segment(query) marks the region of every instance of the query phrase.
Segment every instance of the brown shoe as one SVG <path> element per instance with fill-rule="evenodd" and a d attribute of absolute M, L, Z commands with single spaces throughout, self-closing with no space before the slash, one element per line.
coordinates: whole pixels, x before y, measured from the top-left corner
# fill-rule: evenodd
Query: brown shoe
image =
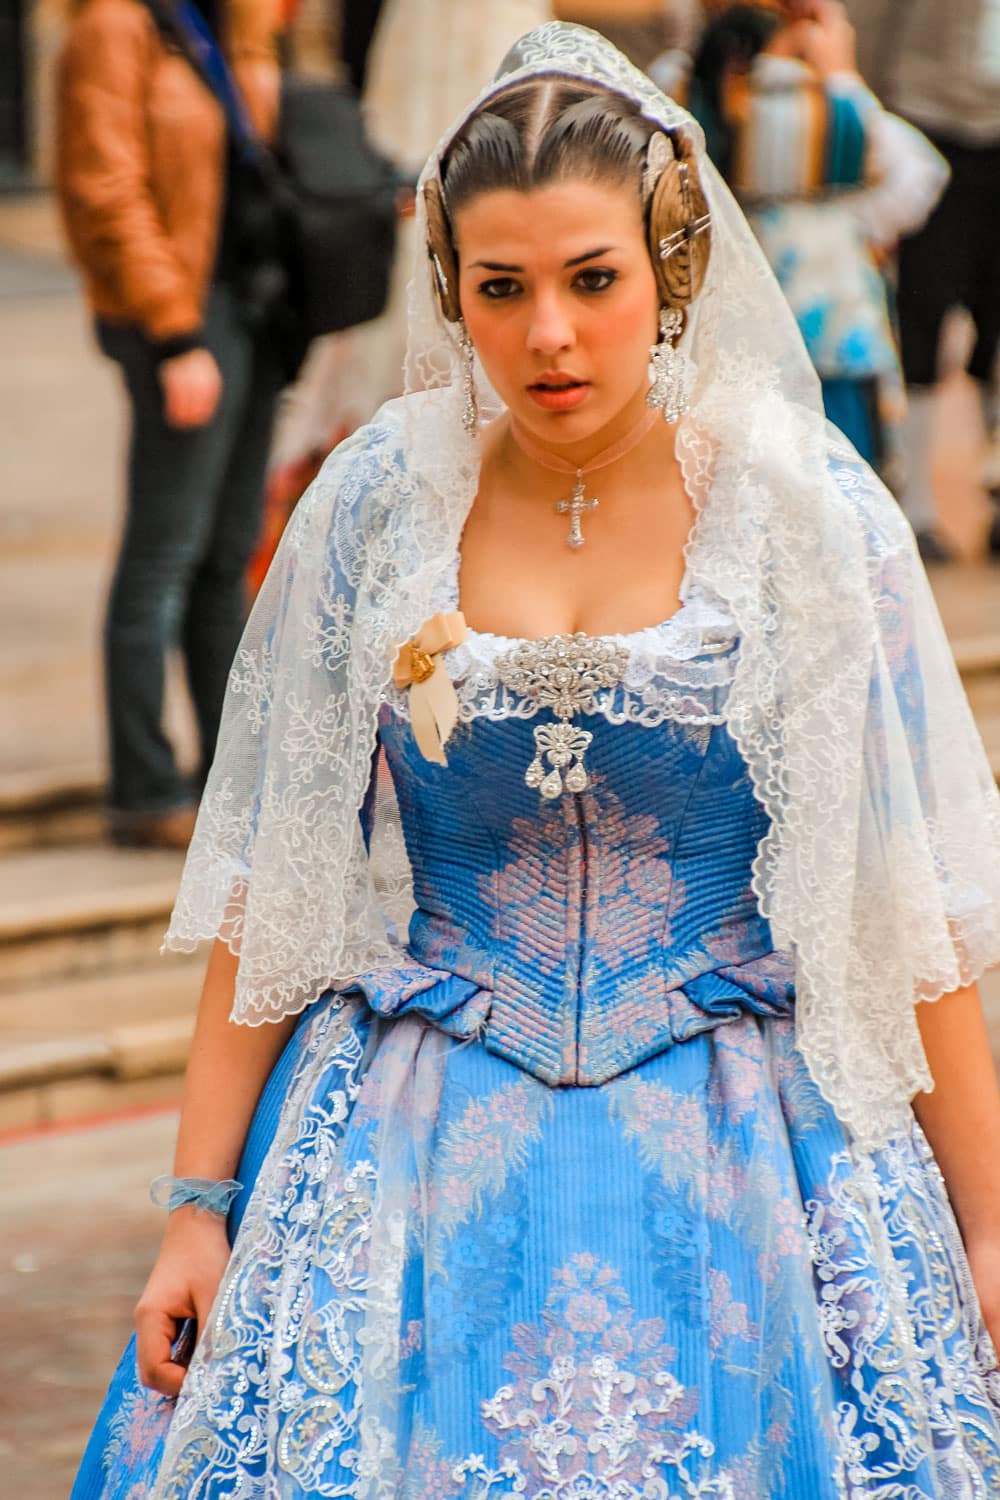
<path fill-rule="evenodd" d="M 186 850 L 193 834 L 196 820 L 196 809 L 192 807 L 181 807 L 165 813 L 144 815 L 112 815 L 111 830 L 111 839 L 117 846 L 144 848 Z"/>

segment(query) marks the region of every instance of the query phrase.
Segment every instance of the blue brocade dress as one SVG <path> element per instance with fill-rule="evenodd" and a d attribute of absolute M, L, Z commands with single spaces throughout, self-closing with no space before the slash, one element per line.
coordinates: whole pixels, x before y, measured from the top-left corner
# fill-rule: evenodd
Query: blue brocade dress
<path fill-rule="evenodd" d="M 516 643 L 475 635 L 450 657 L 463 711 L 443 769 L 420 757 L 401 699 L 393 694 L 381 713 L 381 777 L 391 775 L 415 880 L 407 963 L 326 996 L 304 1015 L 260 1099 L 241 1168 L 231 1265 L 177 1405 L 138 1387 L 131 1346 L 118 1369 L 74 1489 L 74 1500 L 316 1500 L 347 1496 L 375 1500 L 765 1500 L 983 1500 L 1000 1495 L 1000 1381 L 941 1176 L 917 1124 L 873 1156 L 857 1152 L 814 1085 L 794 1045 L 793 961 L 775 948 L 751 887 L 752 862 L 768 823 L 721 713 L 739 642 L 709 600 L 692 597 L 670 623 L 613 641 L 628 661 L 618 685 L 598 690 L 570 726 L 594 736 L 584 755 L 587 786 L 547 799 L 524 779 L 542 729 L 555 723 L 509 666 Z"/>

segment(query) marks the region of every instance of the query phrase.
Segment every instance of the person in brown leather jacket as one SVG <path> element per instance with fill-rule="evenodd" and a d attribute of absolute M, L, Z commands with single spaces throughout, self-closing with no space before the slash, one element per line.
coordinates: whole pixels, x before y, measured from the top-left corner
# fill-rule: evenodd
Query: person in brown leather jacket
<path fill-rule="evenodd" d="M 265 468 L 281 368 L 266 331 L 247 311 L 238 256 L 246 253 L 232 231 L 235 155 L 223 105 L 143 0 L 77 0 L 61 60 L 58 83 L 57 184 L 66 231 L 81 272 L 101 348 L 121 366 L 132 416 L 125 532 L 109 600 L 105 641 L 111 770 L 111 833 L 119 842 L 183 846 L 192 832 L 196 791 L 182 776 L 162 723 L 165 654 L 177 643 L 183 652 L 200 735 L 202 779 L 212 758 L 227 675 L 245 619 L 244 573 L 259 531 Z M 279 74 L 274 52 L 276 0 L 158 0 L 192 48 L 262 138 L 272 136 L 277 116 Z"/>

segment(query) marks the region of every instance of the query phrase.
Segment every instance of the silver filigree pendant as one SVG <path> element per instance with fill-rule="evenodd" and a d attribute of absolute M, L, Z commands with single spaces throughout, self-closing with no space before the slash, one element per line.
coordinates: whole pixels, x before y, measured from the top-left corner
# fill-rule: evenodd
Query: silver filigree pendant
<path fill-rule="evenodd" d="M 525 782 L 529 787 L 538 788 L 545 799 L 553 800 L 559 797 L 564 789 L 574 793 L 582 792 L 588 786 L 588 776 L 583 764 L 583 756 L 594 738 L 591 733 L 566 723 L 538 725 L 534 731 L 536 753 L 525 774 Z M 546 771 L 546 760 L 552 769 Z"/>
<path fill-rule="evenodd" d="M 475 355 L 474 346 L 463 322 L 460 326 L 459 343 L 462 359 L 462 393 L 463 399 L 462 422 L 465 432 L 470 436 L 475 436 L 479 428 L 479 413 L 475 379 Z"/>
<path fill-rule="evenodd" d="M 673 425 L 687 412 L 690 402 L 690 363 L 675 345 L 683 327 L 683 317 L 676 308 L 663 308 L 660 315 L 661 342 L 651 348 L 649 371 L 650 387 L 646 398 L 648 406 L 661 411 L 665 422 Z"/>
<path fill-rule="evenodd" d="M 579 713 L 593 712 L 595 705 L 594 694 L 602 689 L 613 689 L 620 682 L 629 659 L 626 649 L 613 641 L 577 634 L 524 642 L 496 661 L 500 680 L 514 693 L 535 699 L 540 706 L 551 708 L 557 722 L 539 725 L 534 729 L 535 755 L 525 773 L 525 783 L 551 802 L 567 791 L 579 794 L 590 783 L 583 759 L 594 735 L 568 722 Z"/>

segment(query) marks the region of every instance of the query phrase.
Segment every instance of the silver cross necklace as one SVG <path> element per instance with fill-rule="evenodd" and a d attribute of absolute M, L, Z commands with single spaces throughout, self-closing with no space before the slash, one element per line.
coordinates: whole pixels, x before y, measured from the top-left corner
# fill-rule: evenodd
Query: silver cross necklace
<path fill-rule="evenodd" d="M 570 515 L 570 529 L 565 541 L 573 550 L 582 547 L 585 541 L 581 521 L 583 512 L 595 510 L 599 504 L 597 497 L 586 497 L 584 477 L 592 472 L 606 467 L 629 452 L 640 443 L 656 420 L 656 412 L 647 409 L 633 428 L 622 438 L 599 452 L 584 465 L 575 465 L 559 457 L 527 434 L 512 418 L 510 426 L 511 437 L 525 455 L 541 466 L 556 472 L 574 476 L 574 482 L 571 496 L 560 499 L 556 504 L 557 513 Z"/>
<path fill-rule="evenodd" d="M 567 545 L 573 548 L 582 547 L 585 539 L 582 532 L 581 517 L 583 511 L 596 509 L 600 501 L 595 497 L 585 498 L 585 488 L 582 469 L 577 469 L 571 498 L 558 500 L 556 508 L 558 514 L 571 514 L 570 531 L 567 538 Z"/>

